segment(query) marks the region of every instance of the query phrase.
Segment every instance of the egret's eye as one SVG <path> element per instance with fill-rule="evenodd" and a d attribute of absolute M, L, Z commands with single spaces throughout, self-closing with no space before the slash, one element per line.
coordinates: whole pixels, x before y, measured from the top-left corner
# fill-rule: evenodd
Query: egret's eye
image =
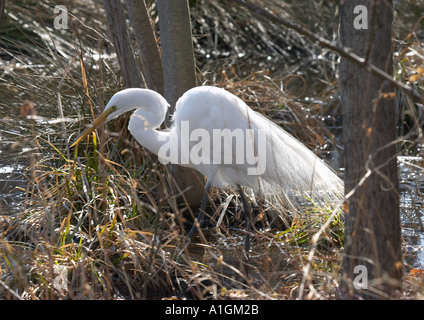
<path fill-rule="evenodd" d="M 109 114 L 117 110 L 119 108 L 115 105 L 112 105 L 109 109 Z"/>

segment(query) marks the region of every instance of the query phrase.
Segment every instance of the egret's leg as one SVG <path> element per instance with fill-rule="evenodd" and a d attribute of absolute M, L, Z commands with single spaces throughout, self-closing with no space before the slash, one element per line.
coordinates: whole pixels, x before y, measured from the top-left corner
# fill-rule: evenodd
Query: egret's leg
<path fill-rule="evenodd" d="M 204 212 L 206 208 L 206 204 L 208 199 L 209 192 L 211 187 L 211 180 L 207 180 L 205 188 L 205 192 L 203 196 L 200 210 L 198 215 L 194 222 L 192 227 L 186 238 L 185 245 L 181 249 L 178 254 L 178 257 L 185 249 L 190 243 L 197 230 L 196 224 L 199 224 L 198 225 L 200 229 L 202 225 L 204 220 Z"/>
<path fill-rule="evenodd" d="M 245 248 L 247 257 L 249 256 L 250 246 L 250 229 L 251 225 L 250 221 L 251 209 L 248 201 L 247 200 L 244 192 L 240 185 L 237 185 L 242 201 L 245 221 L 245 228 L 246 232 L 245 237 Z"/>
<path fill-rule="evenodd" d="M 186 245 L 189 243 L 195 234 L 197 230 L 196 223 L 197 222 L 199 226 L 199 229 L 202 225 L 204 220 L 204 212 L 206 208 L 206 204 L 208 199 L 209 192 L 211 187 L 211 182 L 208 180 L 206 183 L 204 196 L 203 197 L 200 210 L 195 222 L 194 222 L 192 227 L 187 237 L 188 237 Z"/>

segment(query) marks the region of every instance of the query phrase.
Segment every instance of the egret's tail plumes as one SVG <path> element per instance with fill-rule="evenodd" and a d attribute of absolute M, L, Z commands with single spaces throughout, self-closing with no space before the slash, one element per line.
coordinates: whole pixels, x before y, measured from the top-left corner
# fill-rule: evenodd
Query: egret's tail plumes
<path fill-rule="evenodd" d="M 343 198 L 344 190 L 344 185 L 342 181 L 331 168 L 304 145 L 274 123 L 259 114 L 259 117 L 255 117 L 256 121 L 260 122 L 260 127 L 265 125 L 270 128 L 269 133 L 273 137 L 268 137 L 267 158 L 267 179 L 260 181 L 265 190 L 271 193 L 276 193 L 284 192 L 284 197 L 288 200 L 292 200 L 300 195 L 305 196 L 315 202 L 330 201 L 339 200 Z"/>

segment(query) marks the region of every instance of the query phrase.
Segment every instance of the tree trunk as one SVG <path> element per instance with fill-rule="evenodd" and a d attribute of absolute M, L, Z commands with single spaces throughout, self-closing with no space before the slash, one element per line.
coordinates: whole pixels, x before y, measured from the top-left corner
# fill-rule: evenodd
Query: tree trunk
<path fill-rule="evenodd" d="M 138 0 L 126 0 L 126 4 L 130 21 L 134 32 L 142 64 L 143 72 L 146 82 L 148 88 L 157 92 L 163 95 L 164 93 L 163 73 L 162 62 L 154 31 L 147 11 L 145 2 Z"/>
<path fill-rule="evenodd" d="M 139 63 L 135 58 L 129 38 L 127 25 L 120 0 L 103 0 L 107 21 L 108 19 L 108 25 L 112 40 L 120 65 L 126 87 L 145 87 L 144 79 L 141 72 Z"/>
<path fill-rule="evenodd" d="M 362 297 L 368 299 L 385 297 L 392 294 L 400 286 L 402 273 L 399 202 L 396 147 L 393 142 L 396 138 L 395 108 L 392 94 L 393 88 L 364 69 L 346 59 L 342 59 L 340 67 L 341 92 L 343 113 L 343 128 L 345 172 L 345 187 L 347 198 L 345 222 L 345 243 L 344 248 L 342 292 L 347 299 Z M 358 56 L 367 57 L 369 61 L 389 74 L 393 74 L 391 33 L 392 13 L 392 0 L 370 1 L 349 0 L 340 2 L 340 33 L 343 46 L 351 48 Z M 360 25 L 365 26 L 366 21 L 360 21 L 360 14 L 368 21 L 367 29 L 359 29 Z"/>
<path fill-rule="evenodd" d="M 157 0 L 157 8 L 159 15 L 159 23 L 162 51 L 162 56 L 164 75 L 165 97 L 171 105 L 170 114 L 174 113 L 175 104 L 179 97 L 186 91 L 196 86 L 195 69 L 190 18 L 188 4 L 187 0 L 176 0 L 172 1 L 164 0 Z M 167 125 L 168 127 L 170 122 L 168 118 Z"/>
<path fill-rule="evenodd" d="M 176 102 L 181 95 L 191 88 L 196 86 L 194 59 L 189 9 L 187 0 L 157 0 L 157 7 L 159 15 L 159 24 L 162 52 L 162 59 L 164 74 L 164 94 L 171 107 L 169 111 L 169 115 L 165 121 L 166 126 L 169 127 L 170 123 L 170 116 L 174 111 Z M 193 208 L 199 206 L 204 192 L 204 179 L 201 174 L 194 170 L 186 167 L 171 165 L 170 171 L 181 190 L 189 189 L 184 194 L 189 203 Z"/>

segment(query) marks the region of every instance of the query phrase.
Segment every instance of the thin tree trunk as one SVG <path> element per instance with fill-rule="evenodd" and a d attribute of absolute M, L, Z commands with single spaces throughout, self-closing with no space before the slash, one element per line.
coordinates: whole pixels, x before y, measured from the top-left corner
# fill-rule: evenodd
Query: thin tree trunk
<path fill-rule="evenodd" d="M 134 32 L 142 64 L 143 72 L 146 82 L 148 88 L 158 92 L 163 95 L 164 94 L 163 71 L 161 58 L 154 31 L 147 10 L 145 2 L 138 0 L 126 0 L 126 4 L 130 21 Z"/>
<path fill-rule="evenodd" d="M 165 97 L 171 105 L 170 114 L 174 113 L 175 104 L 179 97 L 186 91 L 196 86 L 195 73 L 195 69 L 190 18 L 188 4 L 187 0 L 175 0 L 171 1 L 165 0 L 157 0 L 157 7 L 159 15 L 159 23 L 162 51 L 162 57 L 164 74 Z M 167 126 L 171 123 L 168 117 Z"/>
<path fill-rule="evenodd" d="M 145 87 L 143 76 L 141 72 L 139 63 L 135 58 L 130 41 L 128 33 L 128 29 L 120 0 L 103 0 L 107 20 L 109 29 L 114 47 L 117 54 L 126 87 Z"/>
<path fill-rule="evenodd" d="M 174 111 L 176 102 L 181 95 L 188 90 L 196 86 L 194 59 L 189 9 L 187 0 L 157 0 L 157 7 L 159 15 L 159 24 L 162 52 L 162 59 L 164 74 L 164 94 L 171 107 L 169 111 L 169 115 L 165 121 L 166 126 L 169 127 L 170 123 L 170 116 Z M 184 195 L 189 203 L 193 208 L 198 207 L 203 196 L 204 186 L 204 179 L 201 174 L 194 170 L 186 167 L 171 165 L 170 171 L 181 190 L 187 190 Z"/>
<path fill-rule="evenodd" d="M 343 111 L 343 127 L 345 171 L 345 188 L 348 195 L 345 220 L 345 249 L 343 263 L 343 275 L 342 292 L 345 298 L 381 298 L 392 294 L 400 285 L 402 269 L 399 203 L 396 146 L 393 142 L 396 138 L 395 106 L 392 95 L 393 87 L 347 59 L 342 58 L 340 69 L 342 105 Z M 349 0 L 340 2 L 340 30 L 342 45 L 351 48 L 357 55 L 368 58 L 371 63 L 389 74 L 393 74 L 391 34 L 392 12 L 392 0 L 370 1 Z M 368 29 L 358 29 L 354 22 L 359 13 L 353 11 L 360 5 L 366 6 L 368 14 Z"/>

